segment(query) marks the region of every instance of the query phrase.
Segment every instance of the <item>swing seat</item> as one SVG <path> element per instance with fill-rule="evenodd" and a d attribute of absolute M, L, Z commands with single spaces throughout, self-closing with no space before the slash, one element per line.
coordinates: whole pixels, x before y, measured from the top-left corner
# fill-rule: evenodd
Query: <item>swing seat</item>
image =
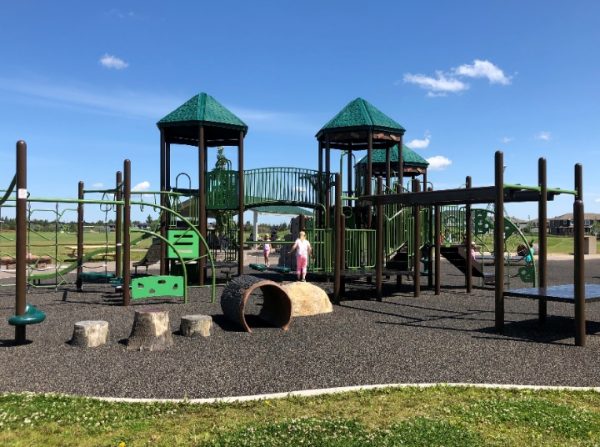
<path fill-rule="evenodd" d="M 15 326 L 22 326 L 32 324 L 37 324 L 42 322 L 46 319 L 46 314 L 32 305 L 28 304 L 26 306 L 25 313 L 22 315 L 17 315 L 11 316 L 8 320 L 8 324 Z"/>
<path fill-rule="evenodd" d="M 250 263 L 249 266 L 251 269 L 256 270 L 260 272 L 263 272 L 267 270 L 269 268 L 265 265 L 267 264 L 257 263 Z"/>

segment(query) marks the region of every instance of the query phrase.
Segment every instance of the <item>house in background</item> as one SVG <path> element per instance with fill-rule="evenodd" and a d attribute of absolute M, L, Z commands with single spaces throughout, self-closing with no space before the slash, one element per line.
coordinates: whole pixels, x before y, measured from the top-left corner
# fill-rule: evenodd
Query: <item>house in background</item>
<path fill-rule="evenodd" d="M 573 235 L 573 213 L 567 213 L 565 214 L 548 219 L 549 227 L 549 233 L 553 235 Z M 594 234 L 595 230 L 600 227 L 600 214 L 596 213 L 584 213 L 584 228 L 585 234 Z"/>

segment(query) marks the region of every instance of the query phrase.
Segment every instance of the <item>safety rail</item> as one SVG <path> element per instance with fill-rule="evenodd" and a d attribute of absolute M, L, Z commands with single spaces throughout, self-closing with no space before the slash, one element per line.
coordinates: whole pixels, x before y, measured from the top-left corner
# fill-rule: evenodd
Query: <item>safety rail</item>
<path fill-rule="evenodd" d="M 345 252 L 346 268 L 350 270 L 359 269 L 371 269 L 375 268 L 376 260 L 376 230 L 366 229 L 346 229 L 345 234 Z"/>
<path fill-rule="evenodd" d="M 333 244 L 333 229 L 306 229 L 306 236 L 311 244 L 314 258 L 309 266 L 310 270 L 316 272 L 333 272 L 333 259 L 334 255 Z"/>

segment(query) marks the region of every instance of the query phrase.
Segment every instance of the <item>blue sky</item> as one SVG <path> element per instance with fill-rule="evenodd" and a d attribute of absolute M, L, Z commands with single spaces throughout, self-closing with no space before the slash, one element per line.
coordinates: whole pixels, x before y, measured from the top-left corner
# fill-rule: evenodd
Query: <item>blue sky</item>
<path fill-rule="evenodd" d="M 600 177 L 594 172 L 600 152 L 600 56 L 600 3 L 592 1 L 423 1 L 419 2 L 383 1 L 269 1 L 240 2 L 75 1 L 39 2 L 35 1 L 3 2 L 0 17 L 0 185 L 5 188 L 14 173 L 14 143 L 21 138 L 29 145 L 29 189 L 34 196 L 75 197 L 79 179 L 88 186 L 111 185 L 125 158 L 132 159 L 133 184 L 159 189 L 159 135 L 155 122 L 198 92 L 208 92 L 250 125 L 246 141 L 246 167 L 291 166 L 317 168 L 315 133 L 349 101 L 361 96 L 407 128 L 405 140 L 439 167 L 428 175 L 437 189 L 460 186 L 470 174 L 474 185 L 492 184 L 494 150 L 504 150 L 507 183 L 536 184 L 537 158 L 547 156 L 549 185 L 572 189 L 574 162 L 584 163 L 585 212 L 600 212 Z M 173 156 L 173 173 L 195 171 L 196 153 L 191 147 L 177 147 Z M 508 205 L 508 213 L 524 218 L 537 215 L 535 205 Z M 570 196 L 549 205 L 550 216 L 572 211 Z M 235 160 L 233 147 L 225 154 Z"/>

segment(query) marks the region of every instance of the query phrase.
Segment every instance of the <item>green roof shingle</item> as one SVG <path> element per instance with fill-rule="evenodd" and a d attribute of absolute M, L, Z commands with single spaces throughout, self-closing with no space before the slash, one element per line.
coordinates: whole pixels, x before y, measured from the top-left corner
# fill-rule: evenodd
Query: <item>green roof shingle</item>
<path fill-rule="evenodd" d="M 427 167 L 429 164 L 424 158 L 405 145 L 403 145 L 402 153 L 403 163 L 410 165 Z M 385 149 L 374 149 L 372 153 L 372 163 L 386 163 L 386 153 Z M 391 163 L 398 163 L 398 146 L 396 145 L 390 148 L 390 159 Z M 356 164 L 366 164 L 368 160 L 368 155 L 366 155 Z"/>
<path fill-rule="evenodd" d="M 348 104 L 326 124 L 321 128 L 317 134 L 317 138 L 323 133 L 331 130 L 364 128 L 368 129 L 389 131 L 402 134 L 406 131 L 401 125 L 391 118 L 386 115 L 367 101 L 361 98 L 357 98 Z"/>
<path fill-rule="evenodd" d="M 247 132 L 248 126 L 239 118 L 211 96 L 205 93 L 201 93 L 196 95 L 158 121 L 157 126 L 160 128 L 192 123 L 213 125 L 219 127 L 236 128 Z"/>

